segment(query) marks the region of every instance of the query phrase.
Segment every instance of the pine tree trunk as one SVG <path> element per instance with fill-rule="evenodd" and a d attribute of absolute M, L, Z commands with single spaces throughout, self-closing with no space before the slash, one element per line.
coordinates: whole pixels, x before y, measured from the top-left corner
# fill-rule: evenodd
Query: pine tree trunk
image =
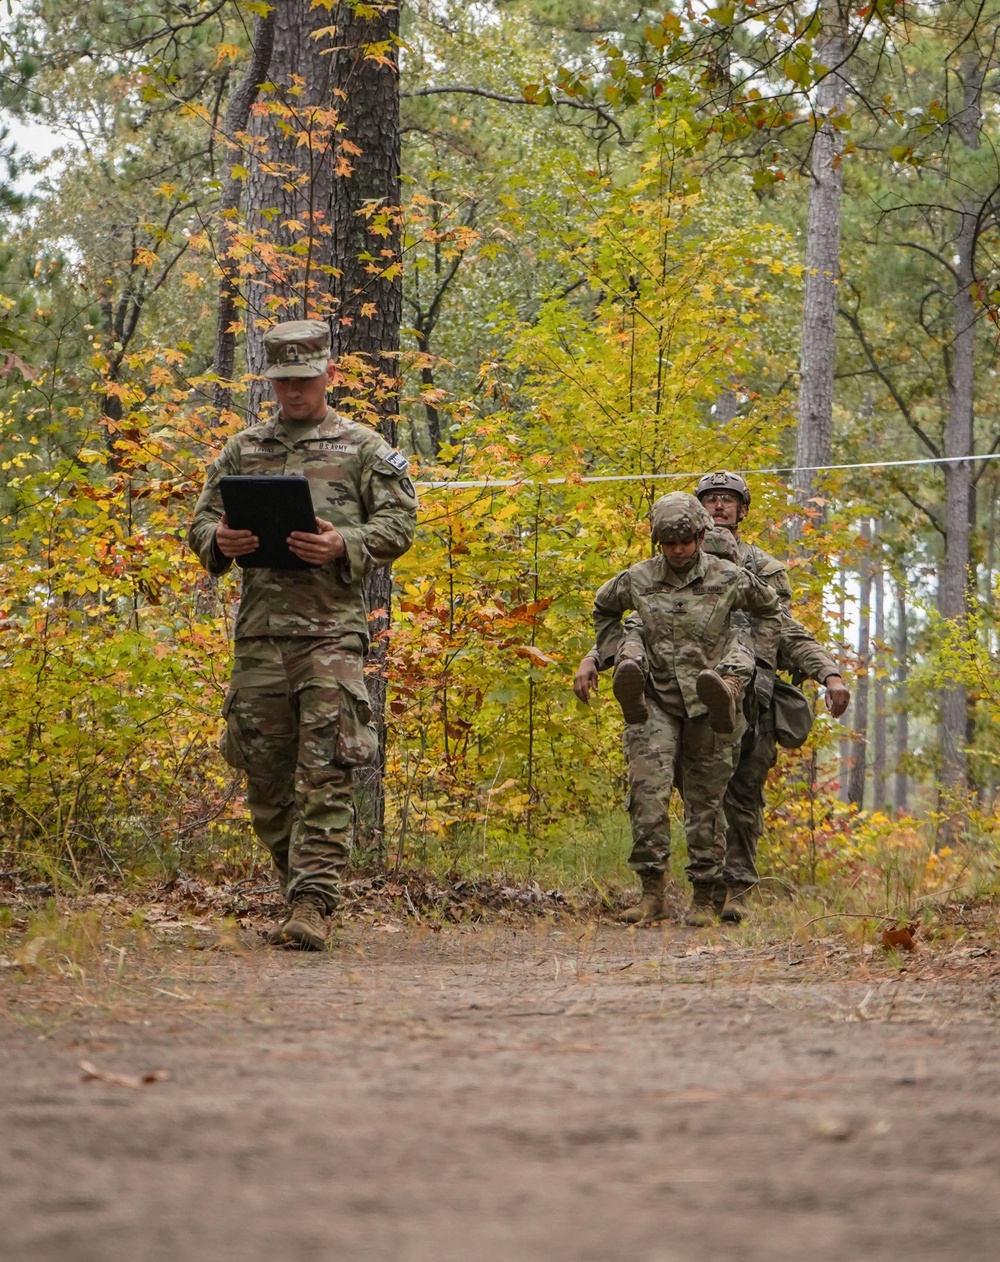
<path fill-rule="evenodd" d="M 870 658 L 870 629 L 872 586 L 872 568 L 870 555 L 866 552 L 860 572 L 858 623 L 858 676 L 854 702 L 854 723 L 853 756 L 849 784 L 848 801 L 858 809 L 863 808 L 867 772 Z M 862 537 L 866 544 L 871 540 L 871 524 L 866 519 L 862 524 Z"/>
<path fill-rule="evenodd" d="M 334 256 L 342 273 L 331 280 L 336 312 L 332 325 L 334 357 L 363 356 L 366 366 L 378 374 L 374 403 L 379 431 L 394 445 L 398 400 L 399 353 L 402 306 L 399 229 L 400 165 L 399 84 L 395 59 L 399 22 L 398 6 L 369 6 L 386 10 L 359 18 L 349 4 L 340 4 L 335 11 L 340 49 L 334 57 L 334 89 L 345 137 L 362 152 L 348 154 L 352 174 L 336 181 L 331 220 L 334 231 Z M 381 65 L 366 51 L 375 44 L 386 44 L 389 64 Z"/>
<path fill-rule="evenodd" d="M 873 582 L 874 594 L 874 653 L 873 692 L 874 712 L 872 736 L 873 753 L 872 762 L 872 774 L 873 808 L 878 811 L 884 811 L 887 801 L 887 695 L 885 661 L 885 589 L 883 568 L 880 559 L 875 562 Z M 877 541 L 878 531 L 876 527 L 875 537 Z"/>
<path fill-rule="evenodd" d="M 842 802 L 848 803 L 849 786 L 852 750 L 852 742 L 845 726 L 840 725 L 841 735 L 839 741 L 839 797 Z M 838 622 L 839 650 L 839 659 L 842 663 L 847 661 L 849 656 L 849 647 L 847 641 L 847 571 L 841 568 L 840 575 Z"/>
<path fill-rule="evenodd" d="M 816 479 L 812 469 L 830 464 L 832 443 L 832 417 L 836 339 L 835 332 L 839 264 L 842 187 L 841 151 L 843 147 L 839 132 L 828 119 L 843 112 L 846 98 L 846 79 L 842 68 L 847 55 L 846 22 L 838 0 L 824 0 L 822 12 L 825 34 L 817 54 L 820 61 L 832 70 L 817 87 L 815 109 L 819 126 L 813 140 L 807 233 L 794 489 L 800 502 L 806 504 L 813 494 Z"/>
<path fill-rule="evenodd" d="M 335 306 L 327 267 L 340 265 L 333 255 L 331 217 L 338 140 L 328 111 L 333 110 L 333 57 L 329 55 L 330 37 L 313 38 L 313 33 L 332 24 L 332 15 L 322 8 L 312 8 L 310 0 L 286 0 L 274 8 L 274 35 L 265 112 L 255 113 L 251 128 L 253 156 L 247 181 L 247 228 L 257 242 L 257 269 L 247 288 L 246 340 L 248 372 L 260 377 L 266 366 L 263 336 L 275 322 L 307 318 L 329 318 Z M 271 396 L 263 379 L 252 384 L 248 406 L 251 421 L 259 419 L 262 404 Z"/>
<path fill-rule="evenodd" d="M 360 152 L 351 154 L 352 175 L 336 182 L 333 212 L 334 248 L 340 275 L 333 278 L 334 308 L 332 351 L 337 360 L 357 358 L 367 379 L 365 414 L 389 443 L 395 447 L 398 410 L 400 329 L 402 313 L 402 282 L 400 248 L 400 159 L 399 88 L 395 42 L 399 27 L 399 6 L 364 9 L 371 16 L 358 16 L 348 3 L 336 8 L 339 51 L 336 55 L 334 90 L 345 135 Z M 391 620 L 392 581 L 389 566 L 370 574 L 365 586 L 372 646 L 368 686 L 379 734 L 379 758 L 360 778 L 365 799 L 366 847 L 383 856 L 385 811 L 384 778 L 386 752 L 386 642 Z M 366 51 L 377 43 L 386 46 L 389 63 L 382 66 Z M 350 408 L 350 393 L 344 390 L 334 399 L 335 406 Z"/>
<path fill-rule="evenodd" d="M 945 557 L 937 591 L 941 616 L 963 627 L 967 621 L 970 578 L 972 495 L 972 461 L 960 459 L 974 452 L 974 384 L 976 317 L 974 302 L 975 256 L 979 231 L 979 207 L 963 202 L 958 213 L 958 233 L 955 251 L 956 288 L 951 356 L 951 391 L 949 415 L 945 431 L 945 455 L 953 461 L 945 465 Z M 968 788 L 967 728 L 968 718 L 968 696 L 965 686 L 955 683 L 942 688 L 940 698 L 942 767 L 941 782 L 941 810 L 952 822 L 943 828 L 947 837 L 957 831 L 961 801 Z M 963 62 L 964 106 L 955 123 L 955 130 L 967 149 L 978 149 L 980 140 L 983 65 L 976 54 Z"/>
<path fill-rule="evenodd" d="M 395 64 L 398 6 L 314 5 L 313 0 L 287 0 L 274 8 L 274 39 L 269 80 L 276 86 L 268 98 L 283 110 L 256 114 L 252 127 L 257 152 L 247 181 L 248 227 L 260 240 L 258 271 L 248 288 L 247 355 L 249 372 L 260 375 L 264 368 L 263 334 L 273 322 L 301 318 L 325 318 L 331 326 L 332 352 L 345 375 L 333 392 L 333 406 L 360 415 L 394 445 L 398 400 L 398 362 L 402 298 L 399 231 L 400 151 L 398 71 Z M 392 579 L 387 568 L 370 576 L 365 586 L 376 669 L 369 677 L 369 690 L 380 735 L 381 757 L 362 783 L 369 846 L 381 850 L 384 821 L 385 706 L 384 635 L 389 625 Z M 260 380 L 252 387 L 249 412 L 256 418 L 267 394 Z M 334 25 L 336 34 L 317 34 Z"/>
<path fill-rule="evenodd" d="M 895 766 L 894 805 L 897 813 L 904 813 L 909 809 L 908 776 L 905 770 L 905 759 L 908 749 L 908 614 L 904 573 L 900 574 L 895 586 L 896 636 L 896 657 L 897 661 L 895 699 Z"/>
<path fill-rule="evenodd" d="M 995 628 L 996 602 L 994 581 L 996 569 L 997 519 L 997 478 L 991 473 L 986 483 L 986 502 L 988 506 L 987 533 L 985 552 L 985 570 L 981 600 L 990 613 L 993 626 L 986 629 L 985 634 L 987 652 L 994 658 L 997 654 L 997 634 Z M 991 809 L 996 797 L 995 769 L 988 761 L 980 787 L 980 799 L 984 809 Z"/>
<path fill-rule="evenodd" d="M 945 456 L 970 456 L 973 448 L 973 407 L 975 320 L 972 292 L 972 261 L 976 230 L 975 216 L 964 213 L 958 248 L 959 291 L 956 296 L 952 373 L 951 406 L 945 434 Z M 967 620 L 971 535 L 969 523 L 970 514 L 972 462 L 957 461 L 944 465 L 946 496 L 945 515 L 946 539 L 944 563 L 939 580 L 938 600 L 941 616 L 962 625 Z M 961 683 L 954 683 L 942 688 L 940 700 L 942 761 L 941 802 L 944 813 L 951 813 L 968 786 L 968 763 L 966 750 L 967 690 Z"/>
<path fill-rule="evenodd" d="M 217 252 L 221 273 L 218 292 L 216 333 L 213 371 L 218 379 L 214 389 L 214 405 L 219 415 L 233 408 L 232 381 L 235 369 L 236 324 L 238 313 L 239 278 L 234 249 L 238 233 L 237 219 L 243 192 L 243 181 L 232 173 L 232 166 L 244 165 L 231 154 L 226 153 L 227 170 L 220 199 Z M 250 61 L 228 104 L 223 125 L 225 142 L 234 143 L 239 135 L 248 129 L 251 111 L 269 71 L 273 47 L 276 9 L 272 6 L 265 16 L 256 19 Z"/>

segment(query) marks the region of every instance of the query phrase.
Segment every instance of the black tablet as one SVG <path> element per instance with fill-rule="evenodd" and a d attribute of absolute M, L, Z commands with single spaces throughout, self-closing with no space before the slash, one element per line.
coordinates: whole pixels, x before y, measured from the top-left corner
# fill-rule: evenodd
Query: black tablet
<path fill-rule="evenodd" d="M 227 475 L 218 482 L 228 524 L 232 529 L 248 529 L 259 538 L 260 544 L 255 552 L 235 559 L 238 565 L 245 568 L 302 569 L 316 568 L 289 551 L 286 540 L 291 531 L 318 533 L 316 520 L 307 479 L 302 476 L 270 475 Z"/>

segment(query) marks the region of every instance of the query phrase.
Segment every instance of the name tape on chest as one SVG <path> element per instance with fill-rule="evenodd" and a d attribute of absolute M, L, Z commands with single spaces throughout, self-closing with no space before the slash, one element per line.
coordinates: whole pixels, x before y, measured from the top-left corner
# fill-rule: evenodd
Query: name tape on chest
<path fill-rule="evenodd" d="M 346 443 L 323 441 L 310 443 L 310 450 L 317 451 L 327 451 L 345 454 L 355 451 L 357 449 Z"/>

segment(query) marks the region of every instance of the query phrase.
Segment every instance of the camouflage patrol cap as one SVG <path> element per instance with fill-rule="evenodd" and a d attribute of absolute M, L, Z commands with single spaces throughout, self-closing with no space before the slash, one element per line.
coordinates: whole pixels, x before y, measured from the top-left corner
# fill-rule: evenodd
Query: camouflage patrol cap
<path fill-rule="evenodd" d="M 652 506 L 650 517 L 652 540 L 657 543 L 682 542 L 691 540 L 701 533 L 712 528 L 715 522 L 694 495 L 686 492 L 671 492 L 658 499 Z"/>
<path fill-rule="evenodd" d="M 329 327 L 323 322 L 315 320 L 281 322 L 272 328 L 264 335 L 264 346 L 268 366 L 264 374 L 267 379 L 308 378 L 325 373 L 330 357 L 331 339 Z"/>

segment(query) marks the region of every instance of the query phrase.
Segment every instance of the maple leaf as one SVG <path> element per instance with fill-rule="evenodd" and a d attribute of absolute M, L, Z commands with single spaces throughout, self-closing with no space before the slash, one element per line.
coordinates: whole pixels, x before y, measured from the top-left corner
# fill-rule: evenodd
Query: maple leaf
<path fill-rule="evenodd" d="M 235 61 L 241 58 L 243 54 L 241 49 L 238 45 L 224 42 L 216 46 L 216 54 L 215 69 L 219 66 L 226 60 Z"/>

